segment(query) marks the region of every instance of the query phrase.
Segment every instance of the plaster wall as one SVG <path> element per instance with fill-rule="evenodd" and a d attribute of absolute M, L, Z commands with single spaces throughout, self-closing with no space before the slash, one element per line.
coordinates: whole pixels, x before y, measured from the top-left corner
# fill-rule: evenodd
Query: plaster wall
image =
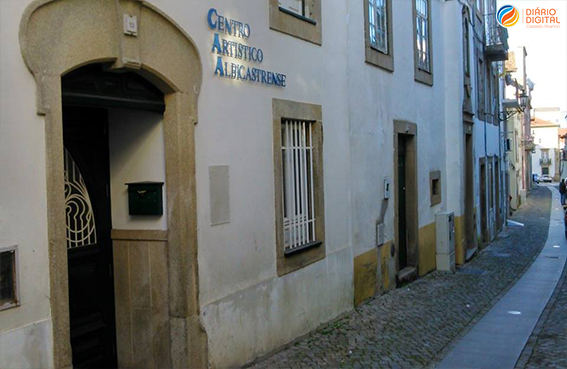
<path fill-rule="evenodd" d="M 7 369 L 31 369 L 44 368 L 48 369 L 53 368 L 52 327 L 50 319 L 40 321 L 12 330 L 3 331 L 0 335 L 0 367 Z"/>
<path fill-rule="evenodd" d="M 445 61 L 443 69 L 444 76 L 445 106 L 444 119 L 445 123 L 446 171 L 445 183 L 451 183 L 446 187 L 447 211 L 451 211 L 458 217 L 464 214 L 464 172 L 465 154 L 464 131 L 462 107 L 464 96 L 463 62 L 455 62 L 463 59 L 462 6 L 459 2 L 446 2 L 443 6 L 443 38 L 444 44 L 443 57 Z M 468 55 L 473 55 L 470 49 Z M 471 41 L 468 47 L 472 47 Z"/>
<path fill-rule="evenodd" d="M 394 72 L 390 72 L 366 63 L 364 59 L 364 16 L 362 2 L 349 2 L 348 43 L 348 91 L 352 210 L 352 236 L 355 255 L 360 255 L 376 247 L 376 222 L 385 222 L 385 241 L 394 240 L 394 196 L 396 189 L 392 187 L 390 200 L 383 200 L 384 180 L 388 180 L 393 187 L 394 120 L 408 121 L 417 124 L 417 176 L 419 229 L 434 222 L 434 213 L 448 209 L 445 134 L 440 135 L 446 128 L 445 75 L 445 61 L 443 55 L 451 41 L 445 41 L 446 29 L 442 28 L 444 12 L 454 13 L 458 7 L 435 1 L 431 2 L 434 86 L 428 86 L 414 81 L 413 31 L 409 15 L 412 11 L 412 2 L 392 1 L 393 24 Z M 442 200 L 440 204 L 431 207 L 429 193 L 429 171 L 441 170 Z M 389 265 L 395 267 L 395 257 L 389 256 Z M 461 119 L 451 124 L 462 125 Z M 431 245 L 420 245 L 420 249 L 424 246 L 430 250 Z M 448 24 L 448 28 L 453 28 L 455 24 Z"/>
<path fill-rule="evenodd" d="M 124 184 L 132 182 L 148 181 L 165 182 L 165 153 L 162 115 L 157 113 L 122 109 L 109 109 L 109 143 L 112 219 L 112 228 L 117 229 L 152 229 L 167 230 L 167 211 L 161 216 L 130 216 L 128 205 L 128 187 Z M 167 209 L 166 183 L 163 188 L 163 209 Z"/>
<path fill-rule="evenodd" d="M 0 189 L 0 248 L 17 244 L 19 255 L 18 267 L 20 307 L 0 311 L 0 368 L 52 367 L 51 334 L 47 231 L 45 148 L 44 120 L 35 114 L 35 81 L 22 61 L 18 36 L 20 17 L 27 5 L 27 1 L 0 1 L 0 41 L 1 49 L 0 78 Z"/>
<path fill-rule="evenodd" d="M 200 118 L 195 128 L 200 315 L 208 335 L 210 362 L 215 367 L 237 366 L 273 350 L 353 307 L 353 257 L 375 249 L 375 223 L 384 221 L 386 243 L 376 252 L 376 272 L 386 289 L 394 285 L 395 259 L 388 250 L 394 238 L 393 190 L 389 201 L 383 201 L 384 178 L 394 184 L 393 123 L 396 119 L 417 124 L 418 227 L 422 229 L 420 247 L 424 273 L 434 268 L 434 216 L 442 210 L 463 211 L 460 184 L 447 187 L 448 180 L 462 179 L 462 121 L 455 105 L 462 102 L 462 81 L 454 79 L 459 70 L 448 62 L 461 55 L 460 7 L 457 2 L 432 1 L 433 87 L 414 81 L 413 31 L 411 1 L 393 1 L 394 74 L 364 63 L 364 19 L 362 2 L 327 1 L 322 5 L 322 47 L 270 29 L 268 1 L 244 0 L 179 1 L 175 0 L 149 0 L 171 17 L 194 41 L 201 57 L 203 77 L 198 108 Z M 1 85 L 0 182 L 5 191 L 0 192 L 0 246 L 19 244 L 21 261 L 20 274 L 22 307 L 0 312 L 0 339 L 35 322 L 49 320 L 49 289 L 46 223 L 44 119 L 35 115 L 35 84 L 21 57 L 18 38 L 20 16 L 30 1 L 0 1 Z M 278 278 L 276 267 L 272 109 L 272 98 L 317 104 L 322 106 L 326 237 L 326 258 L 295 272 Z M 124 182 L 142 180 L 164 180 L 163 132 L 160 115 L 113 110 L 110 115 L 113 228 L 134 229 L 166 229 L 166 217 L 138 221 L 127 216 Z M 287 74 L 286 89 L 214 76 L 216 57 L 211 51 L 214 33 L 207 25 L 206 14 L 212 6 L 222 15 L 251 25 L 251 38 L 244 40 L 221 34 L 224 38 L 263 48 L 264 62 L 242 64 Z M 212 226 L 210 220 L 209 166 L 226 165 L 230 169 L 229 223 Z M 441 170 L 442 195 L 440 204 L 430 205 L 429 172 Z M 41 354 L 42 366 L 50 367 L 52 358 Z M 24 349 L 13 345 L 14 355 L 27 356 Z M 47 334 L 43 341 L 49 353 L 51 335 Z M 491 140 L 483 154 L 495 152 Z M 485 137 L 475 127 L 475 137 Z M 27 366 L 23 361 L 10 366 Z M 225 61 L 241 62 L 224 56 Z"/>
<path fill-rule="evenodd" d="M 352 263 L 349 215 L 350 204 L 349 191 L 350 182 L 346 96 L 346 2 L 325 2 L 322 7 L 323 41 L 323 47 L 269 29 L 269 2 L 239 1 L 182 2 L 170 0 L 154 2 L 175 20 L 195 41 L 201 56 L 203 67 L 203 80 L 199 102 L 199 121 L 195 129 L 200 293 L 203 321 L 208 334 L 210 359 L 213 366 L 222 367 L 241 364 L 278 347 L 324 322 L 352 308 Z M 272 111 L 272 97 L 322 105 L 326 239 L 326 256 L 323 260 L 278 279 L 276 267 Z M 285 89 L 241 81 L 228 80 L 214 75 L 216 56 L 211 53 L 214 32 L 207 26 L 206 15 L 210 7 L 217 8 L 218 14 L 250 24 L 251 34 L 248 40 L 237 39 L 226 35 L 222 37 L 262 48 L 265 58 L 261 64 L 242 62 L 244 64 L 287 74 L 287 85 Z M 210 226 L 209 165 L 227 165 L 230 172 L 229 204 L 231 220 L 225 224 Z M 225 61 L 234 61 L 224 56 Z"/>
<path fill-rule="evenodd" d="M 558 126 L 553 127 L 532 127 L 532 134 L 534 137 L 534 143 L 538 146 L 544 149 L 559 149 L 559 135 Z"/>

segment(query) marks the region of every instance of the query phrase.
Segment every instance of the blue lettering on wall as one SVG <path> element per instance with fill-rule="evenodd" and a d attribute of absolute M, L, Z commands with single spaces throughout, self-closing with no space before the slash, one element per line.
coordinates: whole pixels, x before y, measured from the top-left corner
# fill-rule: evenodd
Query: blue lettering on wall
<path fill-rule="evenodd" d="M 240 80 L 282 87 L 286 87 L 286 75 L 254 67 L 252 68 L 243 64 L 225 61 L 223 57 L 252 62 L 260 64 L 264 59 L 264 54 L 262 49 L 243 43 L 221 37 L 222 34 L 242 39 L 248 39 L 251 33 L 251 29 L 249 25 L 233 19 L 227 18 L 219 14 L 215 8 L 210 8 L 207 14 L 207 22 L 210 28 L 215 31 L 211 49 L 211 53 L 217 54 L 216 64 L 214 71 L 214 75 L 235 80 Z"/>

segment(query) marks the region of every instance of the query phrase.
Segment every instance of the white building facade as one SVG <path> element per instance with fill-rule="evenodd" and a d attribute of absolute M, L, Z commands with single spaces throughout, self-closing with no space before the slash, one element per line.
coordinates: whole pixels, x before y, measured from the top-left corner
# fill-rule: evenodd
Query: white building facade
<path fill-rule="evenodd" d="M 367 299 L 437 269 L 435 215 L 440 212 L 453 212 L 456 240 L 454 257 L 458 265 L 496 235 L 504 220 L 506 203 L 503 124 L 500 118 L 499 62 L 508 49 L 502 38 L 491 39 L 493 1 L 482 5 L 437 0 L 291 1 L 255 1 L 11 0 L 0 2 L 0 188 L 0 251 L 3 263 L 0 303 L 0 368 L 93 366 L 144 367 L 232 367 L 251 362 L 342 314 Z"/>
<path fill-rule="evenodd" d="M 536 174 L 540 177 L 544 175 L 548 176 L 557 182 L 561 176 L 561 170 L 560 166 L 561 154 L 560 143 L 559 124 L 539 119 L 531 120 L 531 130 L 535 146 L 535 152 L 532 156 L 532 174 Z"/>

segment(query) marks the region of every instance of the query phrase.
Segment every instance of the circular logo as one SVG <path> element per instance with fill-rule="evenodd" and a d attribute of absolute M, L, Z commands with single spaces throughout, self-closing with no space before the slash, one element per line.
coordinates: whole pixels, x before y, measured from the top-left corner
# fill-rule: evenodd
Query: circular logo
<path fill-rule="evenodd" d="M 519 20 L 520 16 L 519 15 L 519 11 L 513 6 L 509 5 L 505 5 L 498 10 L 497 16 L 497 20 L 500 25 L 504 27 L 511 27 L 515 25 Z"/>

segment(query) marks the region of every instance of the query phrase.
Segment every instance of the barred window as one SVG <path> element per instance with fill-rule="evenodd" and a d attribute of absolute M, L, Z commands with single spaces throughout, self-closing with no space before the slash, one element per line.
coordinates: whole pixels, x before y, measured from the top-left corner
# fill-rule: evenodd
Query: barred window
<path fill-rule="evenodd" d="M 428 10 L 428 0 L 416 0 L 416 38 L 417 50 L 418 68 L 425 71 L 430 72 L 430 64 L 429 25 L 428 21 L 429 17 Z"/>
<path fill-rule="evenodd" d="M 283 193 L 283 210 L 284 252 L 288 253 L 298 249 L 306 247 L 315 242 L 315 218 L 313 168 L 313 135 L 312 122 L 296 120 L 282 119 L 281 132 L 282 141 Z"/>
<path fill-rule="evenodd" d="M 386 0 L 369 0 L 368 18 L 370 37 L 370 42 L 373 47 L 387 55 L 388 53 L 388 35 L 387 4 Z"/>
<path fill-rule="evenodd" d="M 310 11 L 309 1 L 303 0 L 278 0 L 278 4 L 281 10 L 286 12 L 290 12 L 305 18 L 312 19 L 311 9 Z"/>

